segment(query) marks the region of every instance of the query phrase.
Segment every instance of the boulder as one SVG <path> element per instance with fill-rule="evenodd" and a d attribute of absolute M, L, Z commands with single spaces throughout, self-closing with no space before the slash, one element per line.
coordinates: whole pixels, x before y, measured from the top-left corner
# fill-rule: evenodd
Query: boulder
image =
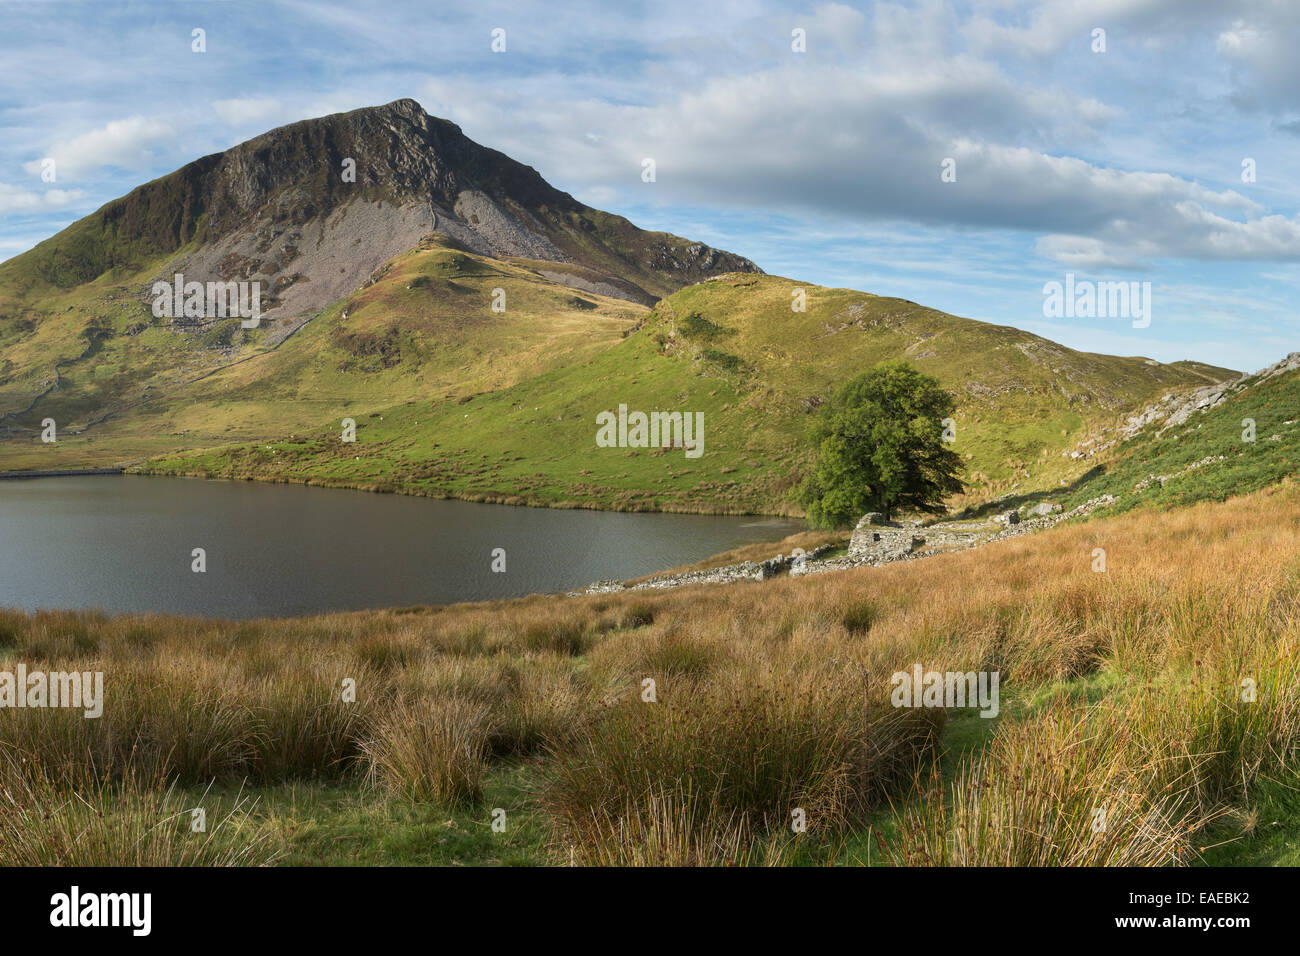
<path fill-rule="evenodd" d="M 1060 512 L 1062 509 L 1061 505 L 1048 502 L 1042 502 L 1027 510 L 1027 515 L 1035 517 L 1045 516 Z"/>

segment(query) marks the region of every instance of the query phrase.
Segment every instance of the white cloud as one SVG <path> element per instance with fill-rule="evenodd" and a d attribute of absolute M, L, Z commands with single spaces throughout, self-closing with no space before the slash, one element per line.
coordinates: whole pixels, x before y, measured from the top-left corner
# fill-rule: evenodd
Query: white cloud
<path fill-rule="evenodd" d="M 44 152 L 44 156 L 55 159 L 58 177 L 78 177 L 104 167 L 118 167 L 132 170 L 149 169 L 156 160 L 152 147 L 174 140 L 175 133 L 171 125 L 162 120 L 136 115 L 123 120 L 112 120 L 104 126 L 56 143 Z M 41 173 L 41 159 L 23 164 L 26 171 L 35 174 Z"/>
<path fill-rule="evenodd" d="M 27 189 L 23 187 L 0 183 L 0 215 L 15 213 L 30 213 L 58 209 L 83 199 L 85 194 L 78 190 L 50 189 L 40 192 Z"/>
<path fill-rule="evenodd" d="M 211 105 L 225 123 L 235 126 L 240 126 L 257 123 L 263 123 L 285 116 L 285 110 L 279 99 L 269 98 L 245 98 L 213 101 Z"/>
<path fill-rule="evenodd" d="M 1202 31 L 1207 24 L 1249 9 L 1265 13 L 1280 6 L 1273 0 L 1090 0 L 1086 4 L 1075 0 L 1035 0 L 1031 2 L 1008 2 L 1004 0 L 983 0 L 982 9 L 963 24 L 963 33 L 975 49 L 1041 57 L 1073 45 L 1083 52 L 1091 52 L 1093 28 L 1107 30 L 1107 56 L 1136 50 L 1152 39 L 1168 40 Z"/>
<path fill-rule="evenodd" d="M 1115 114 L 1105 103 L 1057 90 L 1019 87 L 991 65 L 959 55 L 904 71 L 878 72 L 876 68 L 831 64 L 803 69 L 781 68 L 715 80 L 653 106 L 616 104 L 594 99 L 524 109 L 518 88 L 494 87 L 477 95 L 461 81 L 431 80 L 425 89 L 433 111 L 448 109 L 470 134 L 536 166 L 552 179 L 558 173 L 587 196 L 621 192 L 627 200 L 758 208 L 795 215 L 814 213 L 839 217 L 1029 231 L 1040 235 L 1039 252 L 1071 266 L 1137 266 L 1152 258 L 1300 260 L 1300 220 L 1275 215 L 1234 189 L 1215 190 L 1169 173 L 1121 170 L 1042 149 Z M 656 159 L 658 181 L 652 186 L 639 182 L 643 157 Z M 940 182 L 940 163 L 950 157 L 956 160 L 957 182 Z M 1039 139 L 1038 149 L 1016 143 Z"/>
<path fill-rule="evenodd" d="M 1300 109 L 1294 93 L 1300 82 L 1300 63 L 1294 54 L 1300 32 L 1300 9 L 1293 5 L 1284 11 L 1280 9 L 1267 15 L 1255 10 L 1249 18 L 1236 20 L 1217 35 L 1216 52 L 1230 66 L 1233 82 L 1232 101 L 1246 111 L 1261 110 L 1279 116 L 1295 116 Z"/>

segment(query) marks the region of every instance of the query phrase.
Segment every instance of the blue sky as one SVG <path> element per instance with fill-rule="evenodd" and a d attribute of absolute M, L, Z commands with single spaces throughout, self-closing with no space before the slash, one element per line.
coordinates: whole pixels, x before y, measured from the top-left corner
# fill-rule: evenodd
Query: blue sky
<path fill-rule="evenodd" d="M 1295 307 L 1300 261 L 1300 4 L 1290 0 L 988 0 L 842 4 L 741 2 L 559 3 L 180 0 L 137 2 L 0 2 L 0 259 L 11 257 L 142 182 L 285 122 L 410 97 L 480 141 L 537 168 L 550 182 L 592 205 L 748 256 L 770 273 L 912 299 L 953 313 L 1028 329 L 1076 348 L 1168 360 L 1187 358 L 1253 371 L 1300 347 Z M 1042 286 L 1069 273 L 1081 280 L 1151 282 L 1153 319 L 1145 329 L 1119 318 L 1044 319 Z M 644 158 L 656 159 L 655 183 L 640 178 Z M 206 32 L 206 53 L 190 50 L 195 28 Z M 941 182 L 941 163 L 955 159 L 956 181 Z M 496 28 L 505 30 L 505 53 L 490 49 Z M 55 159 L 55 182 L 41 178 L 45 158 Z M 795 29 L 806 35 L 805 52 L 791 49 Z M 1242 181 L 1246 159 L 1254 160 L 1254 182 Z"/>

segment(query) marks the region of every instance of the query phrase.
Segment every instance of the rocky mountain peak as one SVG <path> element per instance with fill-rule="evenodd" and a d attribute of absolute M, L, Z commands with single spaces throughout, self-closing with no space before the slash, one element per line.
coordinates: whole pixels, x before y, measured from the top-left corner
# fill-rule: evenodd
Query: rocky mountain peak
<path fill-rule="evenodd" d="M 565 264 L 551 279 L 649 304 L 683 286 L 720 272 L 761 271 L 748 259 L 668 234 L 643 232 L 624 218 L 596 211 L 550 185 L 536 170 L 469 139 L 455 123 L 429 115 L 414 99 L 404 98 L 382 105 L 300 121 L 271 130 L 225 151 L 201 158 L 116 200 L 26 255 L 36 257 L 33 272 L 62 287 L 93 279 L 104 271 L 184 249 L 184 254 L 167 261 L 161 275 L 183 270 L 201 280 L 258 279 L 270 284 L 271 317 L 312 313 L 361 284 L 380 264 L 413 247 L 429 233 L 442 233 L 479 254 Z"/>

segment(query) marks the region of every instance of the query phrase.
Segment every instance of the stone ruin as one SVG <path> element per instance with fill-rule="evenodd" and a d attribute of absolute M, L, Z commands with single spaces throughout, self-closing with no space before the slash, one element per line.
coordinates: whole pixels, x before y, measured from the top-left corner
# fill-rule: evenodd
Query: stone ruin
<path fill-rule="evenodd" d="M 876 562 L 902 559 L 926 544 L 925 538 L 915 534 L 912 528 L 905 528 L 896 522 L 886 521 L 883 514 L 875 512 L 865 514 L 853 530 L 849 544 L 849 556 L 855 558 L 864 558 Z"/>

